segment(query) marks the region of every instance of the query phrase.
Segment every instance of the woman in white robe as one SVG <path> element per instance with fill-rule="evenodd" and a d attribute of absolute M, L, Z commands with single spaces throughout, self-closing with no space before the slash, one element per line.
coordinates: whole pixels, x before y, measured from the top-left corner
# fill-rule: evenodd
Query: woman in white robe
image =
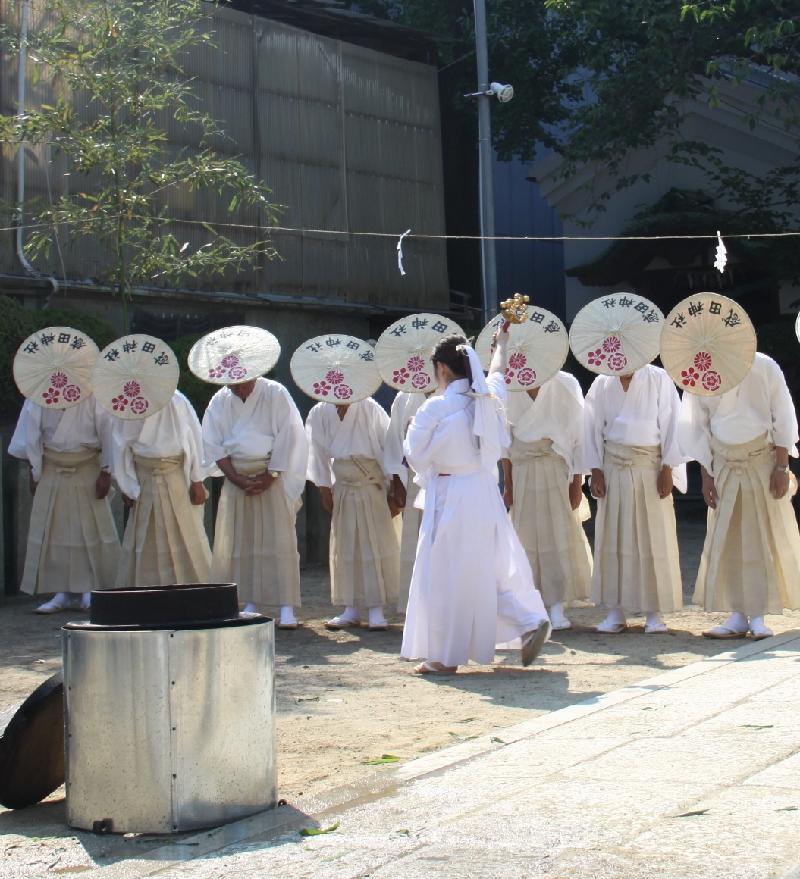
<path fill-rule="evenodd" d="M 202 482 L 207 475 L 203 463 L 203 448 L 200 424 L 189 400 L 176 390 L 171 400 L 163 409 L 143 420 L 116 420 L 113 429 L 113 474 L 130 512 L 125 531 L 116 582 L 119 588 L 139 587 L 208 582 L 211 553 L 203 522 L 203 505 L 208 497 Z"/>
<path fill-rule="evenodd" d="M 392 478 L 391 492 L 397 506 L 402 509 L 402 524 L 400 548 L 400 576 L 397 609 L 404 614 L 406 610 L 421 521 L 421 512 L 415 505 L 419 488 L 414 480 L 415 474 L 406 464 L 403 446 L 408 428 L 415 414 L 427 399 L 424 393 L 399 392 L 393 401 L 384 452 L 384 470 Z"/>
<path fill-rule="evenodd" d="M 113 587 L 120 550 L 119 539 L 109 504 L 111 449 L 111 418 L 91 396 L 65 410 L 46 409 L 29 401 L 25 402 L 9 446 L 9 454 L 29 461 L 31 486 L 34 495 L 21 590 L 29 594 L 56 593 L 52 598 L 37 608 L 37 613 L 56 613 L 79 601 L 82 609 L 89 609 L 91 591 Z"/>
<path fill-rule="evenodd" d="M 591 552 L 582 524 L 590 515 L 588 503 L 583 493 L 583 395 L 578 381 L 568 373 L 560 372 L 534 391 L 508 393 L 507 411 L 512 442 L 508 457 L 503 460 L 505 502 L 531 565 L 535 581 L 545 601 L 554 630 L 570 629 L 572 625 L 565 612 L 565 605 L 575 600 L 588 598 L 592 567 Z"/>
<path fill-rule="evenodd" d="M 383 606 L 396 603 L 399 583 L 399 543 L 388 502 L 389 478 L 383 467 L 384 447 L 390 417 L 375 400 L 368 398 L 349 405 L 317 403 L 307 417 L 306 429 L 310 447 L 308 479 L 319 488 L 323 508 L 332 515 L 329 557 L 332 604 L 345 606 L 344 611 L 329 620 L 326 626 L 334 630 L 360 625 L 363 611 L 368 611 L 367 626 L 371 631 L 382 631 L 388 627 Z"/>
<path fill-rule="evenodd" d="M 215 582 L 236 582 L 245 612 L 252 612 L 265 606 L 280 606 L 279 629 L 297 629 L 295 607 L 300 605 L 300 559 L 297 544 L 296 517 L 305 483 L 308 458 L 308 445 L 301 416 L 286 388 L 273 380 L 260 378 L 220 389 L 209 403 L 202 424 L 206 465 L 213 475 L 226 477 L 217 512 L 210 577 Z"/>
<path fill-rule="evenodd" d="M 736 388 L 716 398 L 684 394 L 680 423 L 680 440 L 684 452 L 702 465 L 703 495 L 709 509 L 706 536 L 693 599 L 710 611 L 731 613 L 728 621 L 705 632 L 706 637 L 721 639 L 745 637 L 749 631 L 756 640 L 774 634 L 764 621 L 764 614 L 781 614 L 785 608 L 800 609 L 800 534 L 791 501 L 788 456 L 797 457 L 798 426 L 795 409 L 783 374 L 776 361 L 758 352 L 750 372 Z"/>
<path fill-rule="evenodd" d="M 672 488 L 686 491 L 685 460 L 678 443 L 678 420 L 680 399 L 674 384 L 663 369 L 650 364 L 625 377 L 597 376 L 585 399 L 585 464 L 591 471 L 591 492 L 598 501 L 595 538 L 592 596 L 595 603 L 606 607 L 610 612 L 597 631 L 616 634 L 627 629 L 626 612 L 646 614 L 645 633 L 660 633 L 668 630 L 660 614 L 678 611 L 682 606 L 682 586 Z"/>
<path fill-rule="evenodd" d="M 470 660 L 486 665 L 494 660 L 496 646 L 521 642 L 523 665 L 530 665 L 548 638 L 550 625 L 542 599 L 535 587 L 528 559 L 503 504 L 497 481 L 499 457 L 510 442 L 502 402 L 506 393 L 502 371 L 507 350 L 507 334 L 501 334 L 488 382 L 484 378 L 477 356 L 462 337 L 447 337 L 434 350 L 435 370 L 443 395 L 429 399 L 416 414 L 405 440 L 405 453 L 424 491 L 424 511 L 401 651 L 405 659 L 425 659 L 415 670 L 421 674 L 451 674 Z"/>

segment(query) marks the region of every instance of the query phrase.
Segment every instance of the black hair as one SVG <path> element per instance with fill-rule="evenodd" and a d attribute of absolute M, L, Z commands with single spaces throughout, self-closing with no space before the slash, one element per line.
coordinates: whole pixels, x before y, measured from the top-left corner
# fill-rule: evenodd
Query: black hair
<path fill-rule="evenodd" d="M 454 334 L 441 339 L 434 349 L 432 358 L 433 364 L 440 363 L 448 367 L 452 372 L 456 379 L 466 378 L 472 381 L 471 371 L 467 354 L 458 349 L 467 344 L 467 339 L 461 335 Z"/>

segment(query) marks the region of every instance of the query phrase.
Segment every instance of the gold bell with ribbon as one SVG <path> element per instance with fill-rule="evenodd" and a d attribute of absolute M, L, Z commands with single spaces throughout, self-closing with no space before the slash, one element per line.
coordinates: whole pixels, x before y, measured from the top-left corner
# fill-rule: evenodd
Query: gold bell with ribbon
<path fill-rule="evenodd" d="M 500 303 L 501 312 L 506 322 L 510 324 L 520 324 L 528 321 L 528 307 L 530 299 L 529 296 L 518 293 L 514 293 L 512 298 L 506 300 Z"/>

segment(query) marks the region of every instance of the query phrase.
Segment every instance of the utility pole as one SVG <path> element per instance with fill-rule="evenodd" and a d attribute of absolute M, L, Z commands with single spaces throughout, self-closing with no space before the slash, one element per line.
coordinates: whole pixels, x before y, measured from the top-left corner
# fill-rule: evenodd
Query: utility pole
<path fill-rule="evenodd" d="M 498 305 L 495 242 L 493 178 L 492 168 L 493 158 L 491 130 L 491 112 L 490 103 L 492 96 L 490 89 L 486 16 L 485 0 L 474 0 L 475 33 L 478 83 L 478 92 L 476 96 L 478 104 L 479 152 L 479 190 L 482 280 L 482 308 L 484 325 L 495 315 Z"/>

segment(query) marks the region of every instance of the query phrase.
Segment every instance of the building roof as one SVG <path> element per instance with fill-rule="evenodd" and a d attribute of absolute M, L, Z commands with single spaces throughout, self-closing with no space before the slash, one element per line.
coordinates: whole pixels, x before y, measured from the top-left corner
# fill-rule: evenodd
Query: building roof
<path fill-rule="evenodd" d="M 400 25 L 394 22 L 355 11 L 339 0 L 230 0 L 230 7 L 243 12 L 273 20 L 321 35 L 341 40 L 391 55 L 427 64 L 437 64 L 436 42 L 432 36 L 417 30 Z"/>

